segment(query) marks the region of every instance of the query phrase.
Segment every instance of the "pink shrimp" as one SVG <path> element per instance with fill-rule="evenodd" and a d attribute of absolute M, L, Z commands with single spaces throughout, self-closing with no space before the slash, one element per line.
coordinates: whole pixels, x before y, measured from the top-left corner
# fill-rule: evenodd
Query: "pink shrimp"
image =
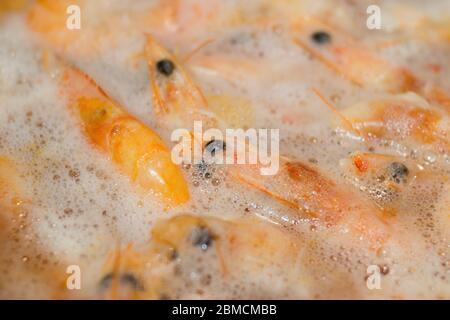
<path fill-rule="evenodd" d="M 413 91 L 422 94 L 429 100 L 440 104 L 448 109 L 450 98 L 442 89 L 435 86 L 430 86 L 411 72 L 406 68 L 397 66 L 379 57 L 375 54 L 357 43 L 354 39 L 316 19 L 312 18 L 299 19 L 292 27 L 293 37 L 294 42 L 317 58 L 334 71 L 357 85 L 391 93 L 400 93 L 408 91 Z"/>

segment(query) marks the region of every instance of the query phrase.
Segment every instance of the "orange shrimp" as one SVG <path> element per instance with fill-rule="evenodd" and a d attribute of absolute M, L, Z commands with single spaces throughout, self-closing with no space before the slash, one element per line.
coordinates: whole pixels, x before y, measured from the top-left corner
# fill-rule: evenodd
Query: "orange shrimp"
<path fill-rule="evenodd" d="M 207 102 L 204 96 L 186 71 L 180 67 L 181 65 L 176 58 L 160 45 L 156 41 L 152 36 L 148 35 L 145 50 L 149 73 L 155 111 L 158 117 L 166 117 L 165 121 L 169 123 L 174 127 L 182 127 L 186 124 L 193 124 L 194 121 L 202 121 L 211 122 L 213 114 L 208 113 Z M 159 69 L 166 67 L 167 70 L 161 72 Z"/>
<path fill-rule="evenodd" d="M 164 277 L 170 270 L 164 270 L 169 262 L 169 259 L 164 254 L 160 254 L 151 247 L 147 246 L 142 249 L 136 248 L 131 245 L 128 245 L 123 248 L 119 246 L 108 256 L 104 265 L 100 271 L 102 276 L 97 279 L 97 295 L 106 299 L 125 299 L 129 300 L 144 299 L 159 299 L 166 285 Z"/>
<path fill-rule="evenodd" d="M 427 170 L 413 159 L 392 155 L 362 152 L 358 151 L 341 160 L 340 165 L 344 170 L 346 179 L 358 188 L 366 197 L 370 199 L 397 223 L 394 226 L 396 237 L 400 242 L 409 242 L 416 241 L 420 233 L 409 233 L 397 227 L 421 212 L 420 204 L 411 204 L 412 198 L 430 199 L 433 204 L 434 212 L 425 218 L 428 224 L 437 219 L 440 223 L 438 224 L 444 239 L 450 235 L 447 227 L 450 222 L 449 207 L 449 176 L 445 172 L 439 171 Z"/>
<path fill-rule="evenodd" d="M 417 86 L 417 80 L 408 70 L 391 65 L 360 46 L 352 39 L 321 22 L 312 18 L 299 19 L 292 27 L 294 42 L 309 52 L 333 70 L 356 84 L 362 86 L 368 86 L 379 90 L 393 92 L 402 92 L 408 90 Z M 327 35 L 318 40 L 323 33 Z"/>
<path fill-rule="evenodd" d="M 169 206 L 178 205 L 186 202 L 189 198 L 189 191 L 181 170 L 171 160 L 170 152 L 158 135 L 145 125 L 129 114 L 111 98 L 87 76 L 79 71 L 69 67 L 61 78 L 61 93 L 67 100 L 69 107 L 73 110 L 80 122 L 89 141 L 100 150 L 108 155 L 130 179 L 145 190 L 152 192 L 163 199 Z"/>
<path fill-rule="evenodd" d="M 354 39 L 316 19 L 312 18 L 299 19 L 292 27 L 293 37 L 294 42 L 320 60 L 334 71 L 357 85 L 391 93 L 400 93 L 408 91 L 413 91 L 422 94 L 431 101 L 439 103 L 447 108 L 450 101 L 450 97 L 441 89 L 435 86 L 430 86 L 407 69 L 406 68 L 397 66 L 379 57 L 375 54 L 357 43 Z"/>
<path fill-rule="evenodd" d="M 112 288 L 112 274 L 116 275 L 118 283 L 117 294 L 120 298 L 133 299 L 146 299 L 171 298 L 177 291 L 176 282 L 172 281 L 176 270 L 184 270 L 178 276 L 181 281 L 189 281 L 183 277 L 198 269 L 199 262 L 203 259 L 208 267 L 207 273 L 216 272 L 222 276 L 215 279 L 226 285 L 232 283 L 235 275 L 247 274 L 245 281 L 250 281 L 265 290 L 270 283 L 265 283 L 261 274 L 281 275 L 285 276 L 285 272 L 290 272 L 293 281 L 285 285 L 286 287 L 272 291 L 271 295 L 291 293 L 298 297 L 308 297 L 309 281 L 303 275 L 305 271 L 298 267 L 302 262 L 304 251 L 299 238 L 276 225 L 253 218 L 245 218 L 237 220 L 228 220 L 210 217 L 199 217 L 186 214 L 168 219 L 159 220 L 152 229 L 151 243 L 141 248 L 128 246 L 113 253 L 103 268 L 104 277 L 100 284 L 108 289 Z M 275 268 L 282 268 L 283 272 L 274 272 Z M 184 293 L 191 297 L 191 293 Z"/>
<path fill-rule="evenodd" d="M 431 106 L 424 100 L 414 93 L 397 95 L 369 102 L 359 103 L 342 111 L 342 113 L 351 124 L 353 128 L 357 130 L 369 138 L 394 140 L 403 143 L 410 144 L 419 143 L 431 146 L 440 152 L 450 150 L 450 145 L 448 129 L 450 124 L 447 114 L 438 108 Z"/>
<path fill-rule="evenodd" d="M 316 218 L 327 226 L 347 225 L 358 234 L 368 238 L 375 247 L 386 239 L 387 233 L 383 214 L 379 209 L 348 191 L 340 189 L 331 179 L 326 177 L 314 168 L 296 161 L 280 157 L 280 168 L 277 174 L 273 176 L 263 176 L 258 172 L 262 165 L 241 165 L 229 166 L 228 172 L 238 180 L 305 214 L 308 218 Z M 151 87 L 154 99 L 154 105 L 157 117 L 169 128 L 174 130 L 180 127 L 192 127 L 193 120 L 202 120 L 206 118 L 206 128 L 218 123 L 217 117 L 211 111 L 201 92 L 176 58 L 160 45 L 149 34 L 146 48 L 146 52 L 149 69 Z M 170 62 L 170 72 L 158 71 L 158 65 L 161 61 Z"/>
<path fill-rule="evenodd" d="M 376 203 L 387 215 L 396 216 L 399 202 L 403 191 L 413 182 L 418 179 L 423 179 L 425 174 L 421 172 L 413 162 L 402 157 L 382 154 L 359 152 L 354 152 L 347 158 L 340 160 L 340 166 L 344 168 L 345 175 L 349 181 Z"/>

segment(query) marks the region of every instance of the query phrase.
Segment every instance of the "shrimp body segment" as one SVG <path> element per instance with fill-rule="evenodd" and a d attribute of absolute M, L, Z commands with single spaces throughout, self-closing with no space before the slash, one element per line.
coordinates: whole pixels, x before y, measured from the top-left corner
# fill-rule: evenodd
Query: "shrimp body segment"
<path fill-rule="evenodd" d="M 109 155 L 112 159 L 131 180 L 146 190 L 153 192 L 158 195 L 170 205 L 177 205 L 186 202 L 189 198 L 188 188 L 181 171 L 171 160 L 170 152 L 159 136 L 145 125 L 122 109 L 118 104 L 111 99 L 90 79 L 79 71 L 74 69 L 68 69 L 63 76 L 61 83 L 61 89 L 71 108 L 78 117 L 86 135 L 94 146 Z"/>

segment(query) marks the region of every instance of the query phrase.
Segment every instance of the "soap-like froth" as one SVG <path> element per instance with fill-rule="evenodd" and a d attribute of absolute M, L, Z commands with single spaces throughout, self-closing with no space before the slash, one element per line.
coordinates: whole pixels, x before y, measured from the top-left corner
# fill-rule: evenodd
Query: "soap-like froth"
<path fill-rule="evenodd" d="M 15 162 L 22 187 L 20 197 L 24 199 L 18 210 L 2 206 L 0 225 L 0 298 L 49 298 L 68 297 L 64 287 L 68 265 L 80 265 L 82 272 L 82 290 L 74 296 L 94 298 L 103 297 L 98 285 L 105 275 L 104 264 L 111 252 L 130 243 L 144 253 L 151 240 L 151 231 L 156 221 L 183 213 L 232 220 L 252 216 L 279 227 L 297 240 L 302 255 L 297 265 L 280 265 L 278 261 L 264 264 L 264 268 L 248 275 L 237 272 L 224 277 L 215 250 L 205 252 L 193 247 L 168 267 L 172 281 L 159 298 L 446 298 L 450 296 L 450 242 L 448 230 L 448 181 L 439 178 L 421 179 L 422 174 L 412 177 L 401 189 L 401 194 L 385 193 L 375 176 L 360 177 L 356 184 L 341 160 L 358 151 L 395 155 L 422 167 L 423 175 L 447 176 L 450 170 L 447 158 L 442 153 L 430 158 L 428 150 L 391 144 L 387 141 L 364 143 L 337 130 L 335 115 L 311 92 L 310 87 L 318 87 L 340 110 L 360 100 L 375 99 L 378 95 L 341 79 L 324 65 L 289 42 L 288 31 L 282 26 L 266 28 L 232 26 L 220 32 L 220 38 L 192 57 L 186 66 L 207 96 L 242 96 L 251 111 L 237 118 L 224 114 L 242 125 L 263 128 L 280 128 L 280 153 L 316 168 L 334 182 L 372 201 L 375 195 L 380 198 L 378 204 L 395 203 L 396 216 L 389 220 L 390 236 L 382 250 L 375 252 L 340 228 L 327 228 L 311 217 L 279 203 L 256 190 L 237 183 L 219 166 L 211 166 L 204 170 L 194 166 L 183 166 L 183 172 L 188 182 L 192 200 L 184 207 L 167 211 L 154 195 L 141 193 L 118 169 L 107 156 L 90 144 L 76 119 L 59 93 L 58 81 L 62 67 L 55 62 L 43 63 L 49 53 L 19 15 L 0 21 L 0 155 Z M 157 131 L 170 146 L 169 132 L 153 118 L 146 62 L 134 59 L 145 39 L 138 31 L 126 36 L 118 34 L 117 41 L 104 41 L 101 55 L 88 58 L 74 54 L 69 60 L 96 80 L 105 91 L 134 115 Z M 393 58 L 414 53 L 417 60 L 430 59 L 430 52 L 416 47 L 406 47 L 384 51 L 385 57 Z M 366 285 L 368 265 L 379 265 L 381 272 L 381 290 L 369 290 Z M 107 18 L 106 1 L 102 1 L 93 12 Z M 431 58 L 449 68 L 444 55 L 437 53 Z M 113 1 L 110 10 L 124 10 L 122 1 Z M 183 51 L 187 53 L 202 37 L 198 34 Z M 143 1 L 137 1 L 135 10 L 147 8 Z M 309 10 L 321 12 L 320 8 L 312 6 Z M 294 278 L 291 268 L 298 268 Z"/>

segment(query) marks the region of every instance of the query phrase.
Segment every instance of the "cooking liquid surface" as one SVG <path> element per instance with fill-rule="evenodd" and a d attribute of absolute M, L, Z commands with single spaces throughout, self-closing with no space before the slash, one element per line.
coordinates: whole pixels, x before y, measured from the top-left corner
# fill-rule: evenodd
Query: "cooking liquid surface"
<path fill-rule="evenodd" d="M 311 15 L 335 25 L 390 63 L 407 68 L 419 78 L 449 93 L 450 40 L 425 39 L 416 20 L 449 21 L 448 1 L 402 1 L 396 6 L 385 1 L 377 1 L 391 29 L 368 30 L 365 25 L 367 2 L 304 1 L 289 11 L 290 1 L 281 1 L 279 5 L 266 1 L 181 1 L 169 1 L 166 9 L 158 1 L 102 1 L 81 1 L 82 29 L 70 31 L 61 26 L 62 38 L 47 36 L 30 23 L 29 12 L 36 3 L 18 11 L 0 13 L 0 298 L 122 298 L 135 290 L 140 298 L 200 299 L 261 298 L 301 299 L 328 298 L 450 298 L 450 162 L 447 150 L 421 140 L 402 137 L 362 138 L 348 132 L 338 116 L 313 92 L 314 87 L 341 112 L 355 105 L 381 100 L 418 102 L 439 110 L 444 141 L 448 141 L 448 113 L 443 106 L 410 92 L 403 96 L 356 84 L 337 73 L 308 51 L 294 43 L 288 19 Z M 177 56 L 211 105 L 212 110 L 232 128 L 280 128 L 280 154 L 305 164 L 343 190 L 349 204 L 357 198 L 356 210 L 378 208 L 384 214 L 382 224 L 387 236 L 380 245 L 375 246 L 346 223 L 329 226 L 303 208 L 292 208 L 255 188 L 235 180 L 223 166 L 180 166 L 190 192 L 190 201 L 169 210 L 157 195 L 139 188 L 102 152 L 88 140 L 74 112 L 68 107 L 59 83 L 67 65 L 73 65 L 91 77 L 105 92 L 125 109 L 160 135 L 170 149 L 174 144 L 170 139 L 171 131 L 154 116 L 148 71 L 143 50 L 145 39 L 144 33 L 150 33 Z M 388 155 L 388 161 L 373 162 L 375 174 L 358 174 L 353 165 L 357 153 Z M 172 238 L 164 223 L 194 226 L 180 232 L 172 260 L 160 262 L 163 248 Z M 393 191 L 384 189 L 380 176 L 387 180 L 393 162 L 405 165 L 408 171 L 405 180 L 393 183 Z M 67 268 L 75 264 L 81 269 L 81 290 L 67 290 Z M 367 287 L 369 265 L 379 266 L 381 288 L 372 290 Z M 207 40 L 213 40 L 185 60 L 193 50 Z M 166 220 L 179 217 L 198 217 L 202 221 L 192 220 Z M 131 263 L 130 251 L 137 253 L 140 262 Z M 403 39 L 388 46 L 376 46 L 394 39 Z M 178 13 L 163 15 L 174 6 Z M 156 239 L 155 230 L 163 230 L 161 238 Z M 406 13 L 418 19 L 405 19 Z"/>

